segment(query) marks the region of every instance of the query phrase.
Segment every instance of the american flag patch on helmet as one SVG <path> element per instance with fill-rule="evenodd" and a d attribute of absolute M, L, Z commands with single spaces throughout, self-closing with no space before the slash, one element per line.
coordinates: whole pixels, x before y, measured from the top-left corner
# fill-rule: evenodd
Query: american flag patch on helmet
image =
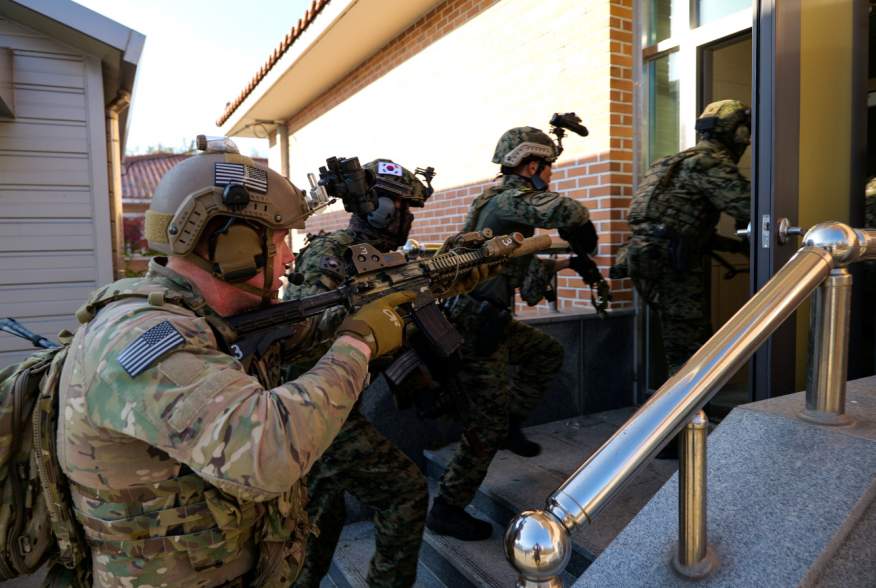
<path fill-rule="evenodd" d="M 268 189 L 268 178 L 265 170 L 243 164 L 227 163 L 217 163 L 214 164 L 214 185 L 220 187 L 230 184 L 240 184 L 251 190 L 262 193 L 266 193 Z"/>
<path fill-rule="evenodd" d="M 182 336 L 169 321 L 163 321 L 148 330 L 135 340 L 126 346 L 119 355 L 117 359 L 119 363 L 130 377 L 136 377 L 152 364 L 159 356 L 183 343 L 185 340 Z"/>

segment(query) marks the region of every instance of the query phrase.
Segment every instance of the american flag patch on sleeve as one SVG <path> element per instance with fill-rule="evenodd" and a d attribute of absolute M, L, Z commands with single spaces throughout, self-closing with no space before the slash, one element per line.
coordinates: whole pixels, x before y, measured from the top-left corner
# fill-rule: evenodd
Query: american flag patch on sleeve
<path fill-rule="evenodd" d="M 119 355 L 117 359 L 119 363 L 130 377 L 136 377 L 152 364 L 162 354 L 182 344 L 185 340 L 169 321 L 163 321 L 148 330 L 135 340 L 126 346 Z"/>
<path fill-rule="evenodd" d="M 243 164 L 227 163 L 220 163 L 218 162 L 214 164 L 214 186 L 221 187 L 231 184 L 240 184 L 251 190 L 262 193 L 267 193 L 268 187 L 268 178 L 265 170 Z"/>

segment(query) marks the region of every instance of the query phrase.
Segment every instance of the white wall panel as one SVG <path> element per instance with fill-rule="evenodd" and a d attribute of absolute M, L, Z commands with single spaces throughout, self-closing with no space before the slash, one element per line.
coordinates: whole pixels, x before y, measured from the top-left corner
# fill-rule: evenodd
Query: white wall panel
<path fill-rule="evenodd" d="M 59 330 L 77 326 L 73 314 L 94 288 L 112 277 L 110 244 L 103 90 L 100 62 L 17 22 L 0 19 L 0 47 L 9 47 L 13 51 L 15 104 L 15 119 L 0 119 L 0 316 L 13 316 L 33 331 L 54 338 Z M 0 333 L 0 368 L 22 357 L 31 350 L 28 342 Z"/>

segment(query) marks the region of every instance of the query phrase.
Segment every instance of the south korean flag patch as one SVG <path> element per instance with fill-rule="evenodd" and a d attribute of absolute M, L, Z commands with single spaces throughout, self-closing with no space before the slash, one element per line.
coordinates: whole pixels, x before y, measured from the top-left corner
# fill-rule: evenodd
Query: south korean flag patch
<path fill-rule="evenodd" d="M 144 371 L 160 356 L 184 343 L 185 339 L 169 321 L 164 321 L 149 329 L 125 347 L 119 355 L 117 361 L 129 376 L 133 378 Z"/>
<path fill-rule="evenodd" d="M 403 176 L 402 167 L 394 162 L 388 161 L 379 161 L 378 164 L 377 174 L 390 175 L 401 177 Z"/>

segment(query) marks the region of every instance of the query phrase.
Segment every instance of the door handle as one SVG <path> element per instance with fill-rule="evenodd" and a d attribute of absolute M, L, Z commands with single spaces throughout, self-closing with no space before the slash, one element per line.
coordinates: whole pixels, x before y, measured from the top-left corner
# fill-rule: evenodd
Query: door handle
<path fill-rule="evenodd" d="M 750 239 L 751 235 L 751 224 L 750 221 L 745 229 L 739 229 L 735 231 L 736 235 L 742 238 Z"/>
<path fill-rule="evenodd" d="M 786 244 L 792 236 L 799 236 L 803 234 L 803 229 L 800 227 L 791 225 L 788 219 L 783 217 L 779 219 L 776 234 L 777 240 L 780 245 Z"/>

